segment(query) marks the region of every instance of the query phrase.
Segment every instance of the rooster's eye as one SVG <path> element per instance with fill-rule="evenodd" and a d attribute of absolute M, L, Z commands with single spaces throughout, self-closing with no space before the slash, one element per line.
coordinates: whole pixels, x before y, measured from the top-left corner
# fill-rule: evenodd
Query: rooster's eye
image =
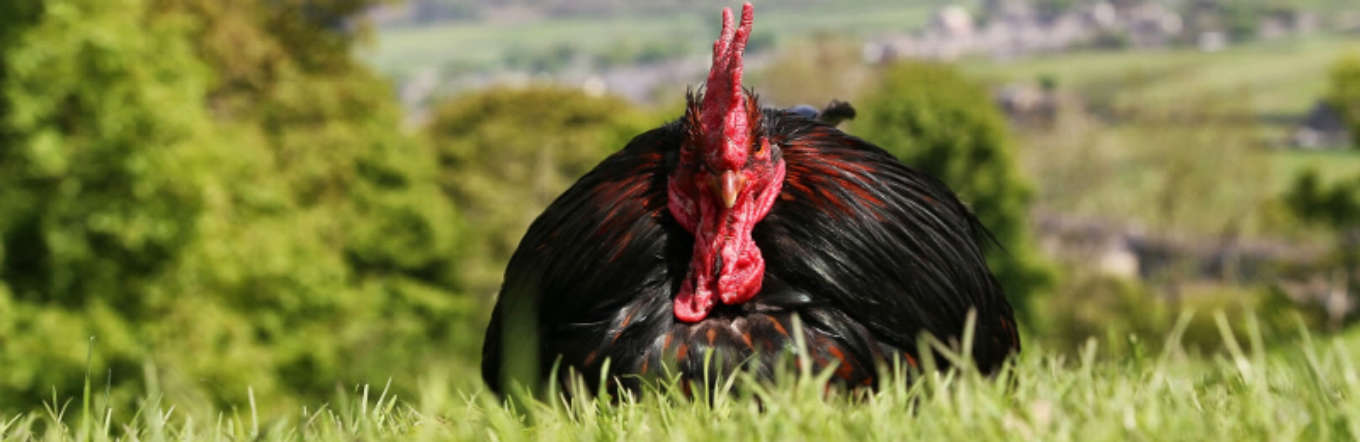
<path fill-rule="evenodd" d="M 762 140 L 760 143 L 756 144 L 752 153 L 754 155 L 758 155 L 762 153 L 765 149 L 769 141 Z"/>

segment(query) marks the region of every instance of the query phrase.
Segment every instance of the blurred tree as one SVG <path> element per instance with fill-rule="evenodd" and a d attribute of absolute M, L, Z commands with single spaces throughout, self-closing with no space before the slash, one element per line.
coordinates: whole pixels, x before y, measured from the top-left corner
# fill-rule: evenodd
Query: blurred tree
<path fill-rule="evenodd" d="M 426 282 L 452 284 L 457 280 L 448 258 L 456 232 L 451 209 L 433 183 L 433 151 L 418 139 L 400 132 L 401 114 L 388 85 L 351 57 L 354 44 L 365 35 L 365 25 L 355 17 L 380 0 L 328 0 L 290 1 L 256 0 L 230 5 L 210 0 L 157 0 L 168 13 L 181 12 L 194 22 L 193 42 L 199 54 L 218 75 L 210 90 L 208 104 L 215 118 L 267 146 L 272 166 L 284 177 L 292 200 L 305 209 L 334 210 L 351 215 L 332 220 L 336 235 L 344 236 L 348 265 L 367 273 L 407 275 Z M 379 233 L 372 226 L 384 226 Z"/>
<path fill-rule="evenodd" d="M 1360 295 L 1360 175 L 1351 179 L 1325 185 L 1317 170 L 1308 170 L 1298 176 L 1284 198 L 1289 208 L 1302 219 L 1325 225 L 1337 232 L 1337 257 L 1339 265 L 1343 267 L 1349 291 L 1353 299 Z M 1349 54 L 1335 62 L 1330 71 L 1326 102 L 1339 111 L 1350 131 L 1353 146 L 1360 149 L 1360 54 Z"/>
<path fill-rule="evenodd" d="M 387 85 L 349 57 L 363 29 L 353 18 L 372 1 L 336 1 L 57 0 L 18 3 L 0 31 L 0 117 L 0 278 L 0 404 L 40 401 L 55 386 L 62 397 L 75 397 L 85 372 L 86 337 L 95 336 L 93 372 L 109 370 L 116 387 L 146 381 L 172 398 L 198 394 L 224 405 L 245 403 L 248 385 L 268 409 L 290 408 L 290 398 L 329 395 L 337 384 L 380 382 L 431 359 L 472 361 L 477 342 L 472 322 L 473 304 L 456 294 L 455 248 L 460 222 L 437 184 L 434 152 L 419 138 L 400 132 L 400 114 Z M 414 379 L 396 379 L 396 392 L 412 392 Z"/>
<path fill-rule="evenodd" d="M 1235 321 L 1249 316 L 1258 321 L 1266 341 L 1292 341 L 1301 322 L 1311 326 L 1321 323 L 1320 315 L 1311 308 L 1298 304 L 1282 293 L 1265 289 L 1213 283 L 1187 284 L 1176 289 L 1185 292 L 1175 301 L 1140 281 L 1094 273 L 1084 266 L 1062 266 L 1063 276 L 1050 299 L 1036 307 L 1033 313 L 1042 325 L 1034 328 L 1047 349 L 1075 352 L 1093 338 L 1100 341 L 1100 351 L 1112 355 L 1128 355 L 1140 351 L 1137 346 L 1153 352 L 1169 350 L 1161 346 L 1183 315 L 1189 315 L 1179 343 L 1190 351 L 1211 352 L 1222 351 L 1227 348 L 1214 319 L 1215 313 L 1222 312 Z M 1234 330 L 1240 343 L 1251 339 L 1241 330 Z"/>
<path fill-rule="evenodd" d="M 1353 147 L 1360 149 L 1360 54 L 1351 54 L 1340 59 L 1333 65 L 1330 71 L 1328 89 L 1326 97 L 1327 103 L 1340 112 L 1351 134 Z"/>
<path fill-rule="evenodd" d="M 198 172 L 209 165 L 197 163 L 194 145 L 210 142 L 210 122 L 200 103 L 206 92 L 207 69 L 194 58 L 174 22 L 145 23 L 136 12 L 144 9 L 139 0 L 54 0 L 12 2 L 19 14 L 6 16 L 0 41 L 0 189 L 0 368 L 0 404 L 22 399 L 34 403 L 53 387 L 70 396 L 85 371 L 88 337 L 98 335 L 99 365 L 137 374 L 147 348 L 134 340 L 136 320 L 153 318 L 165 299 L 151 295 L 161 277 L 170 272 L 196 233 L 205 200 Z"/>
<path fill-rule="evenodd" d="M 1246 41 L 1256 37 L 1260 30 L 1261 18 L 1266 15 L 1267 9 L 1264 2 L 1257 0 L 1233 0 L 1220 3 L 1219 12 L 1227 33 L 1233 41 Z"/>
<path fill-rule="evenodd" d="M 252 378 L 276 378 L 283 393 L 327 394 L 339 380 L 381 382 L 394 372 L 442 354 L 471 358 L 476 349 L 469 301 L 449 291 L 458 284 L 454 253 L 461 222 L 437 186 L 434 152 L 419 138 L 401 132 L 401 113 L 387 84 L 352 58 L 353 47 L 367 35 L 368 27 L 358 16 L 380 0 L 254 0 L 227 3 L 211 0 L 155 0 L 159 15 L 189 22 L 188 37 L 198 55 L 216 74 L 204 103 L 217 123 L 234 134 L 236 150 L 214 159 L 219 163 L 237 165 L 221 175 L 196 255 L 182 264 L 180 287 L 217 294 L 225 312 L 241 315 L 222 322 L 225 328 L 240 320 L 251 325 L 231 336 L 245 348 L 259 349 L 258 365 L 272 371 L 245 376 L 246 368 L 205 361 L 188 372 L 211 372 L 232 380 L 213 395 L 233 402 L 245 399 L 238 386 Z"/>
<path fill-rule="evenodd" d="M 905 163 L 944 181 L 968 204 L 1002 247 L 989 250 L 989 262 L 1018 310 L 1025 314 L 1029 298 L 1051 286 L 1052 276 L 1047 264 L 1039 257 L 1030 235 L 1028 212 L 1032 192 L 1030 185 L 1020 174 L 1012 155 L 1004 119 L 983 87 L 965 79 L 957 71 L 943 65 L 920 63 L 904 63 L 886 69 L 880 84 L 858 101 L 862 111 L 851 127 L 851 132 L 890 151 Z"/>
<path fill-rule="evenodd" d="M 864 86 L 872 83 L 873 72 L 863 62 L 859 43 L 824 33 L 814 33 L 808 42 L 797 43 L 778 51 L 770 65 L 760 71 L 750 82 L 759 85 L 767 104 L 789 107 L 808 103 L 819 108 L 833 99 L 845 100 L 860 95 Z"/>
<path fill-rule="evenodd" d="M 1229 240 L 1259 231 L 1263 206 L 1273 192 L 1269 181 L 1261 178 L 1270 174 L 1271 166 L 1268 158 L 1253 150 L 1260 136 L 1255 125 L 1241 123 L 1240 115 L 1251 115 L 1249 90 L 1229 93 L 1184 93 L 1175 103 L 1138 111 L 1138 117 L 1111 131 L 1122 131 L 1137 148 L 1128 158 L 1140 173 L 1131 183 L 1122 183 L 1150 190 L 1145 196 L 1126 195 L 1125 200 L 1143 208 L 1141 216 L 1148 225 L 1169 232 L 1195 233 L 1219 236 L 1220 240 Z"/>
<path fill-rule="evenodd" d="M 1328 185 L 1323 184 L 1317 170 L 1307 170 L 1298 176 L 1284 198 L 1290 209 L 1303 220 L 1325 225 L 1337 232 L 1337 260 L 1343 270 L 1349 294 L 1354 299 L 1360 296 L 1360 175 Z M 1357 315 L 1353 310 L 1351 317 Z"/>
<path fill-rule="evenodd" d="M 444 190 L 466 216 L 469 227 L 462 268 L 469 289 L 489 299 L 499 288 L 505 265 L 530 223 L 554 198 L 608 155 L 620 149 L 632 138 L 657 124 L 618 98 L 590 96 L 579 90 L 540 86 L 524 89 L 496 88 L 449 100 L 437 106 L 426 131 L 438 151 L 441 183 Z"/>

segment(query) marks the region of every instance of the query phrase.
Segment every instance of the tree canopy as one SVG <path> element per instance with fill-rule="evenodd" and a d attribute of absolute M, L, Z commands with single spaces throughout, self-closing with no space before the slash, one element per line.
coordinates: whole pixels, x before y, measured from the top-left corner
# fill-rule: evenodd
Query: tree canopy
<path fill-rule="evenodd" d="M 935 177 L 949 185 L 972 210 L 1001 246 L 989 249 L 989 262 L 1019 311 L 1024 311 L 1027 298 L 1049 286 L 1052 278 L 1046 264 L 1040 259 L 1030 236 L 1028 212 L 1032 194 L 1031 185 L 1021 175 L 1014 159 L 1005 121 L 983 86 L 967 79 L 952 68 L 939 64 L 908 62 L 888 68 L 879 84 L 858 101 L 861 111 L 849 131 L 888 150 L 908 165 Z"/>
<path fill-rule="evenodd" d="M 1339 111 L 1349 129 L 1353 147 L 1360 149 L 1360 54 L 1352 54 L 1337 61 L 1330 70 L 1326 102 Z"/>
<path fill-rule="evenodd" d="M 476 305 L 455 294 L 458 278 L 452 252 L 462 229 L 457 214 L 438 186 L 434 152 L 421 138 L 400 132 L 400 113 L 386 84 L 350 59 L 350 46 L 360 34 L 349 22 L 365 1 L 220 3 L 188 0 L 55 0 L 17 2 L 0 35 L 0 241 L 0 403 L 35 403 L 52 394 L 74 398 L 87 372 L 113 383 L 115 400 L 153 385 L 172 397 L 205 396 L 223 403 L 243 403 L 249 388 L 273 407 L 289 407 L 286 399 L 330 394 L 338 383 L 382 383 L 394 369 L 442 354 L 469 356 L 477 341 L 454 325 L 476 314 Z"/>
<path fill-rule="evenodd" d="M 556 197 L 608 155 L 623 148 L 631 138 L 660 124 L 619 98 L 591 96 L 581 91 L 557 87 L 537 86 L 523 89 L 495 88 L 451 99 L 436 108 L 426 131 L 437 152 L 440 171 L 439 184 L 446 194 L 463 212 L 468 223 L 468 239 L 461 252 L 466 258 L 462 262 L 468 288 L 489 298 L 499 288 L 504 267 L 530 223 Z"/>

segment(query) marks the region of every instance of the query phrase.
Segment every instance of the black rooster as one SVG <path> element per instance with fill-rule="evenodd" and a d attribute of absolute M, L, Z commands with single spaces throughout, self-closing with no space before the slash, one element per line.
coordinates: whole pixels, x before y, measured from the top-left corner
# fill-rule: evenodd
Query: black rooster
<path fill-rule="evenodd" d="M 509 263 L 484 344 L 482 370 L 485 381 L 499 392 L 513 381 L 534 384 L 559 363 L 561 372 L 581 373 L 592 389 L 603 374 L 624 386 L 635 386 L 640 376 L 660 372 L 663 364 L 689 380 L 731 371 L 749 361 L 767 376 L 780 354 L 794 347 L 793 317 L 799 317 L 809 358 L 818 368 L 835 364 L 835 378 L 849 385 L 872 385 L 878 368 L 896 358 L 916 366 L 917 338 L 925 332 L 947 342 L 962 337 L 969 310 L 977 312 L 972 357 L 982 371 L 992 371 L 1020 347 L 1012 310 L 985 262 L 980 242 L 987 234 L 970 212 L 943 183 L 901 164 L 890 153 L 801 112 L 761 109 L 756 96 L 741 88 L 742 54 L 752 23 L 752 7 L 747 3 L 736 27 L 730 10 L 724 10 L 722 36 L 715 42 L 713 62 L 703 93 L 691 94 L 683 118 L 642 134 L 576 182 L 533 222 Z M 832 121 L 854 113 L 848 106 L 836 105 Z"/>

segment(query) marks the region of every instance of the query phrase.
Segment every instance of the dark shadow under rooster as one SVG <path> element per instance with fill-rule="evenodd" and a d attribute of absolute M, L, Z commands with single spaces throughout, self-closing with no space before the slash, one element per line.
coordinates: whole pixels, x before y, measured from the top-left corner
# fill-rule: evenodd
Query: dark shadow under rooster
<path fill-rule="evenodd" d="M 991 372 L 1020 347 L 1012 310 L 985 261 L 982 246 L 986 231 L 946 185 L 906 166 L 880 148 L 842 132 L 810 112 L 761 108 L 755 95 L 741 87 L 742 53 L 751 31 L 752 7 L 746 4 L 736 27 L 730 10 L 724 10 L 722 36 L 715 42 L 712 66 L 704 90 L 690 96 L 683 118 L 638 136 L 559 196 L 532 224 L 509 262 L 484 344 L 482 370 L 485 381 L 498 392 L 514 382 L 536 386 L 555 365 L 582 374 L 590 389 L 603 377 L 632 388 L 645 376 L 667 371 L 693 381 L 755 363 L 757 373 L 768 376 L 777 359 L 795 346 L 794 333 L 802 333 L 808 359 L 819 368 L 835 366 L 833 379 L 850 386 L 873 385 L 881 367 L 895 360 L 916 366 L 919 336 L 926 333 L 948 343 L 961 339 L 970 310 L 977 314 L 971 356 L 979 370 Z M 832 120 L 850 108 L 833 105 Z"/>

